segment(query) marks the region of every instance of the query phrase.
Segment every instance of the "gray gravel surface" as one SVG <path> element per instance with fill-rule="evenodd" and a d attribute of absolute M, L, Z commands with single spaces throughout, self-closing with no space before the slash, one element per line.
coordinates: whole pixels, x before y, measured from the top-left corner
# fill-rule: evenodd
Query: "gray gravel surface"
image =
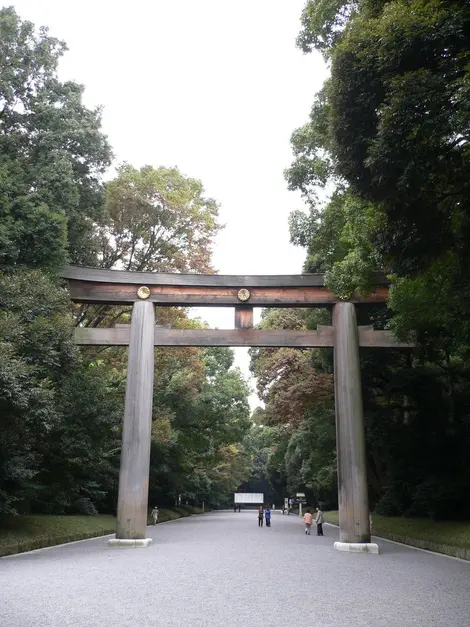
<path fill-rule="evenodd" d="M 0 627 L 147 627 L 154 626 L 201 627 L 225 626 L 264 627 L 299 624 L 315 624 L 324 627 L 404 627 L 411 626 L 470 627 L 470 564 L 380 541 L 381 555 L 348 554 L 335 551 L 332 544 L 337 538 L 337 528 L 325 525 L 325 537 L 305 536 L 298 517 L 274 514 L 271 528 L 257 528 L 256 512 L 221 512 L 192 517 L 148 528 L 154 542 L 150 548 L 109 550 L 103 538 L 6 558 L 0 560 Z"/>

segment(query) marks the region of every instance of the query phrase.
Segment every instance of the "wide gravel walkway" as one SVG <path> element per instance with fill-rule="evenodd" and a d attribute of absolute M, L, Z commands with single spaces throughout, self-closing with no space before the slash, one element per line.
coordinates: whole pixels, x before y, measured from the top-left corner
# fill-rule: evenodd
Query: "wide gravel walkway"
<path fill-rule="evenodd" d="M 103 538 L 6 558 L 0 559 L 0 627 L 151 627 L 217 627 L 226 626 L 261 627 L 314 624 L 323 627 L 422 627 L 470 627 L 470 564 L 380 541 L 381 555 L 341 554 L 332 548 L 338 529 L 325 525 L 325 537 L 305 536 L 298 516 L 275 513 L 271 528 L 257 528 L 256 512 L 221 512 L 188 518 L 150 528 L 149 533 L 155 542 L 149 549 L 108 549 Z"/>

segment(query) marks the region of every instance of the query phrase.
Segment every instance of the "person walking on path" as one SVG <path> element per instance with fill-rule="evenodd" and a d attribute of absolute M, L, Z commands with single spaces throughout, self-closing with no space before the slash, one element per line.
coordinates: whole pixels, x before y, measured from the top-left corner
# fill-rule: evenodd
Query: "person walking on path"
<path fill-rule="evenodd" d="M 157 506 L 155 506 L 152 511 L 151 514 L 151 515 L 153 519 L 153 523 L 155 526 L 158 522 L 159 511 Z"/>
<path fill-rule="evenodd" d="M 263 527 L 263 508 L 264 507 L 260 506 L 258 512 L 258 525 L 259 527 Z"/>
<path fill-rule="evenodd" d="M 305 514 L 304 515 L 303 519 L 305 526 L 305 533 L 306 535 L 310 535 L 312 522 L 313 522 L 313 517 L 309 509 L 307 509 Z"/>
<path fill-rule="evenodd" d="M 324 522 L 324 517 L 322 512 L 317 506 L 316 510 L 317 514 L 316 515 L 315 521 L 317 525 L 317 536 L 323 536 L 323 531 L 322 526 Z"/>
<path fill-rule="evenodd" d="M 266 526 L 269 527 L 271 526 L 271 511 L 269 507 L 269 505 L 265 510 L 265 512 Z"/>

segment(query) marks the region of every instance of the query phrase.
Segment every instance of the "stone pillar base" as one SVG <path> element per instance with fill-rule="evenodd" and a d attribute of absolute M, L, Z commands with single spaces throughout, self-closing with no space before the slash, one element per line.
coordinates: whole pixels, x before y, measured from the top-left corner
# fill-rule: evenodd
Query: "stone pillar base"
<path fill-rule="evenodd" d="M 355 543 L 339 542 L 335 542 L 333 547 L 337 550 L 345 552 L 360 553 L 364 553 L 379 554 L 379 546 L 375 543 Z"/>
<path fill-rule="evenodd" d="M 136 548 L 147 547 L 152 544 L 152 538 L 136 539 L 123 539 L 113 538 L 108 540 L 108 548 Z"/>

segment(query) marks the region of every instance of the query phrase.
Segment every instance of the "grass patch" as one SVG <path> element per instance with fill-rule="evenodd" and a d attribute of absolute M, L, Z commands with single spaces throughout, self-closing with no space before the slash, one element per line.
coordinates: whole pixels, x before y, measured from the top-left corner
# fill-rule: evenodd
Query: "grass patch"
<path fill-rule="evenodd" d="M 29 516 L 12 516 L 0 518 L 0 557 L 73 541 L 96 537 L 114 533 L 116 529 L 116 517 L 109 515 L 87 516 L 31 515 Z M 175 509 L 159 508 L 159 522 L 165 522 L 196 514 L 203 513 L 201 508 L 184 505 Z M 153 520 L 149 514 L 148 524 L 153 524 Z"/>
<path fill-rule="evenodd" d="M 0 520 L 0 556 L 8 555 L 53 545 L 114 533 L 115 529 L 115 517 L 110 515 L 88 516 L 65 516 L 43 515 L 33 515 L 29 516 L 19 516 L 5 517 Z"/>
<path fill-rule="evenodd" d="M 187 511 L 190 515 L 195 514 L 199 514 L 204 513 L 201 507 L 199 507 L 188 505 L 182 505 L 179 509 L 183 509 Z M 206 507 L 205 512 L 209 511 Z"/>
<path fill-rule="evenodd" d="M 429 519 L 421 518 L 388 517 L 372 514 L 372 533 L 377 536 L 395 540 L 409 544 L 408 540 L 416 541 L 421 544 L 412 544 L 426 548 L 424 544 L 434 547 L 429 550 L 438 550 L 437 545 L 444 545 L 470 551 L 470 522 L 452 521 L 435 522 Z M 324 512 L 325 521 L 338 525 L 338 511 Z"/>
<path fill-rule="evenodd" d="M 159 523 L 163 522 L 167 522 L 171 520 L 175 520 L 180 518 L 183 516 L 179 512 L 174 509 L 159 508 Z M 153 524 L 153 520 L 149 514 L 148 524 Z M 184 515 L 189 515 L 188 513 Z"/>

